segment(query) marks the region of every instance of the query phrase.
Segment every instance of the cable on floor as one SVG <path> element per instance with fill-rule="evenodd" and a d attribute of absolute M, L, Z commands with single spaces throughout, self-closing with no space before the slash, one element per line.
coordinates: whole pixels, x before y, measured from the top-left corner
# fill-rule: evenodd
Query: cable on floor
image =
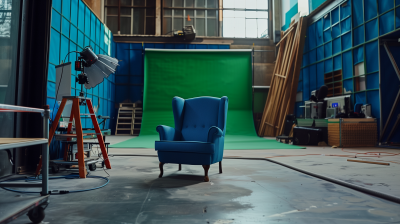
<path fill-rule="evenodd" d="M 89 191 L 99 189 L 104 187 L 110 182 L 108 178 L 107 177 L 95 176 L 87 176 L 87 178 L 96 178 L 103 179 L 107 182 L 102 185 L 97 187 L 80 190 L 75 190 L 71 191 L 65 190 L 55 190 L 51 191 L 51 194 L 60 194 L 75 193 Z M 79 175 L 74 174 L 70 174 L 70 175 L 59 176 L 55 177 L 49 177 L 49 180 L 60 179 L 80 179 Z M 27 177 L 23 178 L 19 177 L 18 178 L 14 178 L 3 181 L 1 182 L 9 182 L 23 180 L 27 181 L 27 182 L 40 180 L 39 179 L 32 177 Z M 16 190 L 5 187 L 0 187 L 5 190 L 17 193 L 41 193 L 41 191 L 26 191 Z"/>

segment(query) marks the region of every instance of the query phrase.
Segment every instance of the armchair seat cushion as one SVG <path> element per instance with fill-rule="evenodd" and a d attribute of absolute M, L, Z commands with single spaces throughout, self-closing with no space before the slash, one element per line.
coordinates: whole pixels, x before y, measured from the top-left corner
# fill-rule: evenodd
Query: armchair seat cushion
<path fill-rule="evenodd" d="M 156 141 L 155 143 L 155 147 L 156 151 L 163 152 L 178 152 L 193 153 L 210 154 L 214 154 L 215 150 L 215 144 L 206 142 L 194 141 Z"/>

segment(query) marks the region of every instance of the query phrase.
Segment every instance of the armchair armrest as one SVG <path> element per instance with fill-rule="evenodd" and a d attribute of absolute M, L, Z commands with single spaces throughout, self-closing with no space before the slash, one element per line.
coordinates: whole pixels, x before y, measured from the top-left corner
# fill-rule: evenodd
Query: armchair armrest
<path fill-rule="evenodd" d="M 175 130 L 174 128 L 162 125 L 158 125 L 156 129 L 159 134 L 161 140 L 173 141 L 175 137 Z"/>
<path fill-rule="evenodd" d="M 216 139 L 224 135 L 223 131 L 219 128 L 215 126 L 211 126 L 213 127 L 210 127 L 208 133 L 208 137 L 207 142 L 209 142 L 214 143 Z"/>

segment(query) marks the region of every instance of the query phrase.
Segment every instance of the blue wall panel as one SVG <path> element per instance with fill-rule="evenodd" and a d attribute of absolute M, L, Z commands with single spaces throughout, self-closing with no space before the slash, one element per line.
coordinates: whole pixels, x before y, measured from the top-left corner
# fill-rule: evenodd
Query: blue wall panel
<path fill-rule="evenodd" d="M 366 65 L 366 72 L 369 73 L 379 71 L 379 63 L 378 54 L 379 56 L 378 47 L 378 41 L 374 41 L 376 42 L 372 42 L 365 45 L 365 49 Z"/>
<path fill-rule="evenodd" d="M 393 10 L 381 16 L 379 20 L 380 21 L 379 28 L 380 35 L 383 35 L 389 32 L 394 30 L 394 12 Z"/>
<path fill-rule="evenodd" d="M 334 95 L 350 94 L 352 102 L 368 103 L 372 105 L 373 115 L 380 123 L 380 116 L 382 112 L 382 122 L 386 121 L 389 112 L 399 89 L 400 82 L 383 47 L 379 48 L 378 41 L 379 37 L 396 39 L 400 32 L 400 0 L 351 0 L 341 2 L 324 13 L 327 18 L 320 17 L 308 26 L 306 44 L 303 55 L 302 72 L 303 79 L 299 83 L 298 92 L 303 92 L 303 101 L 308 100 L 315 82 L 317 87 L 326 84 L 337 86 L 342 82 L 343 86 L 342 92 L 335 92 Z M 355 79 L 354 65 L 364 66 L 366 81 L 366 90 L 354 89 Z M 342 79 L 336 77 L 335 81 L 340 81 L 332 84 L 333 80 L 323 79 L 323 75 L 340 74 L 331 72 L 342 69 Z M 400 47 L 391 47 L 391 51 L 397 63 L 400 64 Z M 400 143 L 400 129 L 395 135 L 393 139 L 396 143 Z M 296 115 L 303 112 L 299 107 L 303 102 L 296 102 Z M 322 47 L 317 40 L 322 32 L 324 42 Z M 396 109 L 395 114 L 400 114 L 400 106 Z M 319 64 L 314 64 L 314 51 L 316 55 L 316 60 Z M 383 92 L 381 100 L 378 89 Z M 379 81 L 384 88 L 380 89 Z M 382 103 L 382 111 L 379 110 Z"/>
<path fill-rule="evenodd" d="M 53 108 L 57 91 L 55 85 L 56 78 L 55 75 L 55 66 L 60 64 L 60 63 L 70 51 L 80 51 L 86 46 L 90 44 L 96 53 L 102 53 L 110 56 L 111 50 L 109 47 L 111 39 L 111 32 L 101 24 L 94 14 L 81 0 L 58 0 L 53 2 L 50 39 L 49 62 L 48 80 L 47 89 L 47 102 L 50 106 L 52 116 L 54 117 L 58 109 L 58 104 Z M 98 115 L 110 116 L 113 109 L 108 108 L 108 105 L 113 105 L 115 101 L 115 94 L 110 92 L 115 89 L 115 83 L 112 75 L 103 82 L 108 86 L 105 88 L 103 84 L 89 90 L 84 89 L 86 96 L 92 99 L 94 105 L 98 105 L 98 99 L 103 103 L 103 108 L 98 111 Z M 71 76 L 71 95 L 78 95 L 80 91 L 80 85 L 75 82 L 77 72 L 72 68 L 71 74 L 62 74 Z M 51 157 L 54 158 L 59 147 L 57 141 L 53 141 L 51 148 Z M 82 118 L 82 124 L 84 128 L 93 126 L 90 119 Z M 64 62 L 71 61 L 73 64 L 77 57 L 77 53 L 71 53 Z M 87 113 L 87 109 L 81 105 L 81 113 Z M 110 121 L 105 128 L 110 128 Z"/>
<path fill-rule="evenodd" d="M 363 0 L 353 0 L 353 14 L 352 19 L 353 17 L 353 23 L 354 27 L 355 27 L 362 24 L 364 22 L 363 15 Z"/>
<path fill-rule="evenodd" d="M 342 54 L 343 66 L 342 72 L 343 74 L 343 79 L 352 78 L 353 76 L 353 69 L 352 56 L 352 52 L 350 51 L 348 51 Z"/>
<path fill-rule="evenodd" d="M 365 21 L 367 21 L 377 16 L 377 1 L 375 0 L 365 0 L 364 3 L 364 10 Z M 387 1 L 391 1 L 389 0 L 384 0 Z"/>
<path fill-rule="evenodd" d="M 366 41 L 368 41 L 378 37 L 378 26 L 377 19 L 375 19 L 371 21 L 367 23 L 366 23 L 365 27 L 366 25 L 365 37 Z"/>

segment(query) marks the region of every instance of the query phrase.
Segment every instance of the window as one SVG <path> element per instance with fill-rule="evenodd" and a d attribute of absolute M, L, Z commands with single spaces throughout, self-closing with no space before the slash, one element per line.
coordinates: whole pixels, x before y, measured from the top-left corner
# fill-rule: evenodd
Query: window
<path fill-rule="evenodd" d="M 140 34 L 155 35 L 155 0 L 106 0 L 105 9 L 105 16 L 106 24 L 113 34 L 118 34 L 118 27 L 120 30 L 120 34 Z M 118 15 L 121 18 L 118 22 Z"/>
<path fill-rule="evenodd" d="M 0 0 L 0 73 L 0 104 L 8 104 L 15 105 L 16 101 L 17 73 L 18 64 L 19 40 L 18 36 L 20 29 L 20 18 L 21 0 Z M 0 123 L 2 124 L 2 128 L 0 128 L 0 137 L 12 137 L 14 132 L 14 113 L 0 113 Z M 0 170 L 0 177 L 7 173 L 9 170 L 7 165 L 5 170 Z M 0 158 L 4 155 L 1 153 Z M 0 164 L 0 165 L 4 165 L 6 163 Z"/>
<path fill-rule="evenodd" d="M 183 27 L 189 25 L 193 25 L 196 31 L 196 36 L 218 36 L 218 0 L 163 0 L 163 23 L 162 30 L 163 34 L 168 34 L 176 30 L 182 30 Z"/>
<path fill-rule="evenodd" d="M 268 37 L 268 0 L 223 0 L 223 37 L 259 38 L 263 38 Z"/>

